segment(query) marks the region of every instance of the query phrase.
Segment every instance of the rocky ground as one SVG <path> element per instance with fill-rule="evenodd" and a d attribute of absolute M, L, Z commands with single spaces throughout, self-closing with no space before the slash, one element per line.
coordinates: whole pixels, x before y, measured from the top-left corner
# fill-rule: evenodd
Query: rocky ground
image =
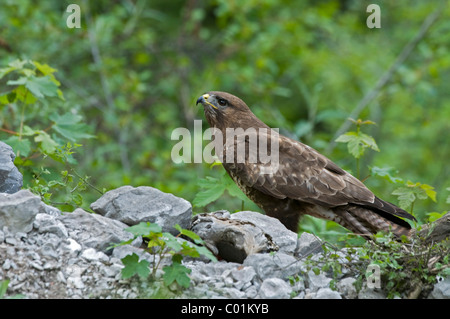
<path fill-rule="evenodd" d="M 277 220 L 255 212 L 243 212 L 232 214 L 224 211 L 208 214 L 197 215 L 191 222 L 191 206 L 184 200 L 150 187 L 135 188 L 127 186 L 108 193 L 91 206 L 100 214 L 89 213 L 79 209 L 71 213 L 63 213 L 41 202 L 39 198 L 26 189 L 13 194 L 0 194 L 0 281 L 10 280 L 5 297 L 44 298 L 141 298 L 150 297 L 193 298 L 330 298 L 385 298 L 384 290 L 370 289 L 365 286 L 358 292 L 354 285 L 356 279 L 353 273 L 342 274 L 331 288 L 332 275 L 328 273 L 315 273 L 307 268 L 304 257 L 312 254 L 314 259 L 320 256 L 322 250 L 319 239 L 305 232 L 299 239 Z M 170 228 L 164 215 L 177 216 L 172 222 L 184 224 L 186 228 L 190 227 L 202 236 L 211 250 L 235 257 L 234 261 L 221 260 L 215 263 L 191 258 L 183 263 L 191 269 L 191 286 L 182 292 L 175 286 L 166 288 L 160 281 L 152 282 L 135 277 L 123 281 L 121 274 L 123 266 L 121 259 L 128 254 L 136 253 L 142 258 L 152 261 L 152 256 L 140 248 L 142 243 L 138 238 L 132 244 L 111 249 L 111 244 L 131 239 L 133 235 L 123 230 L 129 226 L 122 221 L 104 216 L 110 214 L 122 219 L 132 219 L 129 215 L 138 215 L 137 210 L 145 209 L 145 219 L 159 222 L 163 227 Z M 437 283 L 428 298 L 450 298 L 450 278 Z M 226 240 L 230 246 L 224 250 L 223 244 Z"/>
<path fill-rule="evenodd" d="M 357 290 L 355 284 L 359 275 L 356 270 L 344 267 L 342 273 L 335 277 L 329 272 L 313 272 L 308 265 L 307 260 L 320 260 L 323 252 L 321 240 L 305 232 L 300 236 L 288 230 L 277 220 L 255 212 L 241 212 L 233 214 L 223 211 L 193 216 L 191 204 L 185 200 L 151 187 L 137 187 L 125 186 L 108 192 L 91 205 L 92 213 L 80 209 L 67 213 L 45 204 L 28 190 L 21 190 L 21 175 L 11 163 L 15 159 L 12 151 L 5 143 L 0 144 L 0 297 L 12 298 L 17 297 L 33 299 L 48 298 L 235 298 L 255 299 L 260 298 L 348 299 L 387 298 L 383 289 L 369 288 L 363 280 L 361 289 Z M 143 280 L 138 275 L 124 281 L 121 272 L 124 267 L 120 259 L 134 253 L 153 264 L 155 257 L 144 250 L 141 238 L 137 238 L 130 244 L 113 248 L 112 245 L 132 239 L 133 235 L 125 229 L 142 221 L 158 223 L 165 232 L 178 233 L 173 227 L 175 223 L 200 235 L 209 249 L 222 260 L 213 263 L 203 258 L 192 258 L 183 260 L 183 264 L 190 269 L 191 286 L 183 290 L 175 284 L 167 287 L 161 283 L 162 269 L 156 271 L 156 281 Z M 435 299 L 450 298 L 450 278 L 441 278 L 426 297 Z M 342 265 L 349 262 L 345 251 L 340 251 Z M 168 257 L 161 263 L 160 268 L 171 261 Z"/>

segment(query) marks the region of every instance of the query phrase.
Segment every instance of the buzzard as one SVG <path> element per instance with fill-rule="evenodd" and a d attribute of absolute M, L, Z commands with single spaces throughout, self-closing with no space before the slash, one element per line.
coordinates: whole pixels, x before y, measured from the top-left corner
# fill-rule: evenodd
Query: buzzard
<path fill-rule="evenodd" d="M 212 91 L 202 95 L 196 102 L 203 105 L 206 119 L 212 128 L 220 131 L 222 135 L 214 135 L 216 146 L 220 146 L 223 165 L 226 171 L 243 192 L 268 215 L 279 219 L 288 229 L 297 232 L 300 217 L 305 214 L 324 219 L 331 220 L 367 239 L 379 231 L 392 232 L 397 236 L 410 235 L 411 225 L 402 218 L 416 220 L 413 216 L 402 209 L 377 197 L 360 181 L 314 149 L 300 142 L 277 133 L 255 116 L 245 102 L 233 95 L 225 92 Z M 252 149 L 252 133 L 269 140 L 264 146 L 258 140 L 256 149 L 274 144 L 278 146 L 277 169 L 267 170 L 269 163 L 261 160 L 251 161 Z"/>

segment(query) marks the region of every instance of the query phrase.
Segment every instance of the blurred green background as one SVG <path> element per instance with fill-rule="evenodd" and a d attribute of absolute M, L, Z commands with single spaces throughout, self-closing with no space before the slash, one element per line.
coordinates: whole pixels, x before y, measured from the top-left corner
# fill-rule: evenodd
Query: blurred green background
<path fill-rule="evenodd" d="M 220 0 L 170 0 L 60 1 L 2 0 L 0 11 L 0 68 L 17 59 L 29 59 L 50 65 L 58 70 L 54 75 L 60 82 L 65 101 L 55 98 L 36 103 L 26 115 L 28 125 L 46 128 L 51 114 L 68 112 L 82 116 L 95 138 L 76 141 L 83 145 L 75 155 L 77 173 L 90 176 L 90 183 L 100 189 L 110 189 L 125 185 L 149 185 L 192 201 L 199 190 L 198 180 L 206 176 L 221 177 L 222 167 L 210 168 L 208 164 L 173 164 L 170 150 L 177 142 L 170 139 L 172 130 L 178 127 L 193 128 L 193 119 L 203 119 L 203 130 L 208 127 L 201 108 L 195 106 L 196 98 L 208 90 L 227 91 L 241 97 L 263 121 L 285 134 L 312 146 L 346 169 L 355 172 L 355 162 L 344 144 L 331 145 L 338 130 L 364 96 L 393 63 L 404 47 L 419 31 L 423 22 L 443 1 L 280 0 L 246 1 Z M 446 0 L 445 5 L 438 19 L 407 59 L 396 71 L 388 83 L 358 117 L 377 122 L 363 130 L 376 139 L 381 152 L 368 151 L 362 160 L 362 177 L 369 174 L 368 166 L 391 167 L 402 179 L 432 185 L 437 192 L 437 201 L 423 200 L 415 204 L 414 211 L 419 218 L 424 218 L 426 212 L 448 211 L 450 142 L 450 9 Z M 241 208 L 241 200 L 225 192 L 221 198 L 205 207 L 194 207 L 195 213 L 220 209 L 235 211 Z M 381 178 L 371 177 L 364 182 L 381 198 L 398 203 L 392 192 L 396 186 Z M 18 125 L 18 112 L 14 105 L 1 107 L 0 128 L 12 130 Z M 381 29 L 369 29 L 366 25 L 367 7 L 372 2 L 381 7 Z M 75 2 L 81 6 L 81 28 L 68 29 L 66 6 Z M 333 225 L 307 220 L 305 230 L 311 222 L 319 233 L 329 231 Z M 84 195 L 84 206 L 97 199 L 98 193 L 88 190 Z M 36 166 L 44 165 L 50 169 L 55 165 L 43 158 L 34 158 Z M 0 94 L 8 90 L 4 82 L 0 82 Z M 0 140 L 6 140 L 9 134 L 2 130 Z M 31 183 L 33 174 L 26 176 L 26 183 Z M 247 209 L 257 209 L 250 203 L 245 203 Z"/>

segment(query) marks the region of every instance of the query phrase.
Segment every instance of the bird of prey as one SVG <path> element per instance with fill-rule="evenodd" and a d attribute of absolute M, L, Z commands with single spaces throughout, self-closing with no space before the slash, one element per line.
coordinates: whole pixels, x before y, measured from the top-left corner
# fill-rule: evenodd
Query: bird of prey
<path fill-rule="evenodd" d="M 223 166 L 233 180 L 245 194 L 269 216 L 279 219 L 289 229 L 297 233 L 300 217 L 306 214 L 316 217 L 333 221 L 368 240 L 379 231 L 390 232 L 399 237 L 403 235 L 410 236 L 411 226 L 405 219 L 416 220 L 413 216 L 402 209 L 377 197 L 360 181 L 314 149 L 300 142 L 279 134 L 255 116 L 243 100 L 229 93 L 217 91 L 211 91 L 200 96 L 196 102 L 203 105 L 206 119 L 213 130 L 219 130 L 222 135 L 215 135 L 216 150 L 221 147 L 221 157 Z M 256 149 L 270 145 L 278 145 L 277 169 L 267 170 L 269 162 L 252 159 L 255 143 L 252 134 L 267 139 L 266 144 L 256 143 Z"/>

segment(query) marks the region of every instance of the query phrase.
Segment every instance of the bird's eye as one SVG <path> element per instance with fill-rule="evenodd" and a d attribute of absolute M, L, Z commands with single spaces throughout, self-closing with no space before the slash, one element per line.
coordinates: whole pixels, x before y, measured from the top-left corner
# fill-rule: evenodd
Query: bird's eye
<path fill-rule="evenodd" d="M 224 99 L 218 99 L 218 104 L 221 106 L 225 106 L 227 103 L 228 102 Z"/>

